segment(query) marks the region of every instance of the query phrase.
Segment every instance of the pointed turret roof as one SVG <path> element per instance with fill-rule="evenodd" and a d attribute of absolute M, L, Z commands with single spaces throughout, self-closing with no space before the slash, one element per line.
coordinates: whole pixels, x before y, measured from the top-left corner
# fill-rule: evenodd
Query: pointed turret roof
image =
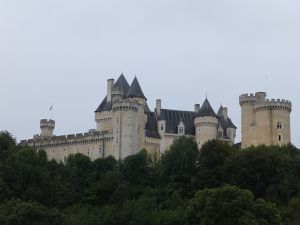
<path fill-rule="evenodd" d="M 118 88 L 122 90 L 123 90 L 124 95 L 127 94 L 127 93 L 129 89 L 129 84 L 123 74 L 124 73 L 122 73 L 115 83 L 113 88 L 119 87 Z"/>
<path fill-rule="evenodd" d="M 143 93 L 143 92 L 138 81 L 136 77 L 135 77 L 127 93 L 127 97 L 131 97 L 142 98 L 146 100 L 147 100 Z"/>
<path fill-rule="evenodd" d="M 196 117 L 203 117 L 208 116 L 213 117 L 217 117 L 217 116 L 214 111 L 209 102 L 207 98 L 206 98 L 200 109 L 200 110 L 196 115 Z"/>
<path fill-rule="evenodd" d="M 217 113 L 217 116 L 223 116 L 223 109 L 224 109 L 222 105 L 221 105 Z"/>

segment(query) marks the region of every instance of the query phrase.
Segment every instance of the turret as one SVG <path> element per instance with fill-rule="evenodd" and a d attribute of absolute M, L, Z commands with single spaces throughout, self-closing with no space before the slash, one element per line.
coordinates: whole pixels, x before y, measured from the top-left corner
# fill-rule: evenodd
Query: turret
<path fill-rule="evenodd" d="M 53 131 L 55 128 L 55 121 L 50 119 L 51 120 L 43 119 L 41 120 L 40 121 L 40 126 L 41 132 L 40 136 L 43 137 L 53 137 Z"/>
<path fill-rule="evenodd" d="M 196 140 L 198 144 L 199 148 L 205 143 L 210 140 L 218 138 L 217 137 L 218 119 L 208 100 L 209 99 L 206 99 L 203 104 L 199 111 L 196 115 L 194 122 L 196 131 Z"/>

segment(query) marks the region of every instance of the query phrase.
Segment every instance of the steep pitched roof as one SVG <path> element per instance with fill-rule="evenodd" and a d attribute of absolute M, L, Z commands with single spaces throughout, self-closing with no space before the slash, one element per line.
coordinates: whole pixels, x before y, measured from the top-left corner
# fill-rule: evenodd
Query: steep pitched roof
<path fill-rule="evenodd" d="M 108 111 L 112 109 L 112 102 L 107 102 L 107 96 L 105 96 L 105 97 L 99 106 L 96 110 L 95 112 L 97 112 Z"/>
<path fill-rule="evenodd" d="M 221 105 L 217 113 L 217 116 L 222 116 L 223 114 L 223 109 L 224 109 L 222 105 Z"/>
<path fill-rule="evenodd" d="M 122 73 L 115 83 L 113 88 L 120 88 L 118 89 L 123 90 L 124 95 L 126 95 L 129 89 L 129 84 L 123 74 L 124 73 Z"/>
<path fill-rule="evenodd" d="M 156 119 L 161 120 L 163 120 L 162 119 L 166 121 L 166 130 L 165 128 L 166 133 L 172 133 L 177 134 L 178 132 L 178 126 L 181 120 L 185 126 L 185 134 L 188 135 L 195 135 L 195 130 L 194 121 L 195 115 L 196 113 L 192 111 L 184 111 L 165 109 L 161 109 L 161 113 L 159 117 Z"/>
<path fill-rule="evenodd" d="M 135 77 L 127 93 L 127 97 L 133 97 L 142 98 L 146 100 L 147 100 L 143 93 L 143 92 L 138 81 L 136 77 Z"/>
<path fill-rule="evenodd" d="M 206 98 L 200 109 L 200 110 L 196 115 L 196 117 L 203 117 L 208 116 L 213 117 L 217 117 L 217 116 L 214 111 L 209 102 L 207 98 Z"/>
<path fill-rule="evenodd" d="M 160 136 L 158 131 L 157 124 L 155 116 L 155 113 L 153 112 L 149 112 L 145 113 L 147 114 L 147 121 L 145 125 L 145 133 L 146 137 L 156 138 L 160 139 Z"/>

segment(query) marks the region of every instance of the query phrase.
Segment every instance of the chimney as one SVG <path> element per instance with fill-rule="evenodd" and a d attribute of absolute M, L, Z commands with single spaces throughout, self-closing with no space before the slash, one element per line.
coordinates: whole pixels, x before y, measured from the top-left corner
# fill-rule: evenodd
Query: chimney
<path fill-rule="evenodd" d="M 228 111 L 227 107 L 223 107 L 222 114 L 225 119 L 227 119 L 228 115 Z"/>
<path fill-rule="evenodd" d="M 157 115 L 158 117 L 161 113 L 161 99 L 157 99 L 156 102 L 156 109 Z"/>
<path fill-rule="evenodd" d="M 112 89 L 114 85 L 114 79 L 108 79 L 107 82 L 107 102 L 110 102 L 112 99 Z"/>
<path fill-rule="evenodd" d="M 197 114 L 200 110 L 200 104 L 195 104 L 195 111 Z"/>

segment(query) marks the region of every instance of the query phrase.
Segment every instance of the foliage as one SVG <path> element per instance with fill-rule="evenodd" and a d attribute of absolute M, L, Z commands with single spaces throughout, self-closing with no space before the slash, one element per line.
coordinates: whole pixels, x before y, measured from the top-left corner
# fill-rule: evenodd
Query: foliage
<path fill-rule="evenodd" d="M 178 138 L 170 148 L 155 164 L 145 150 L 135 155 L 130 156 L 121 161 L 117 161 L 112 156 L 92 161 L 86 156 L 81 154 L 69 155 L 66 164 L 52 160 L 48 161 L 45 151 L 36 151 L 26 146 L 17 145 L 15 139 L 7 132 L 0 132 L 0 224 L 33 224 L 45 225 L 49 224 L 88 225 L 133 225 L 137 224 L 150 225 L 182 225 L 239 224 L 243 225 L 252 224 L 281 224 L 280 215 L 284 224 L 299 225 L 300 217 L 300 151 L 291 145 L 281 147 L 275 146 L 262 146 L 239 150 L 219 141 L 208 141 L 199 152 L 196 142 L 192 138 L 184 137 Z"/>
<path fill-rule="evenodd" d="M 263 225 L 267 224 L 278 225 L 282 224 L 280 220 L 279 212 L 272 204 L 268 203 L 261 199 L 256 200 L 251 192 L 247 190 L 242 190 L 232 186 L 223 186 L 225 187 L 218 188 L 199 190 L 194 197 L 188 204 L 186 212 L 188 224 L 193 225 L 233 225 L 237 224 L 250 225 Z"/>

